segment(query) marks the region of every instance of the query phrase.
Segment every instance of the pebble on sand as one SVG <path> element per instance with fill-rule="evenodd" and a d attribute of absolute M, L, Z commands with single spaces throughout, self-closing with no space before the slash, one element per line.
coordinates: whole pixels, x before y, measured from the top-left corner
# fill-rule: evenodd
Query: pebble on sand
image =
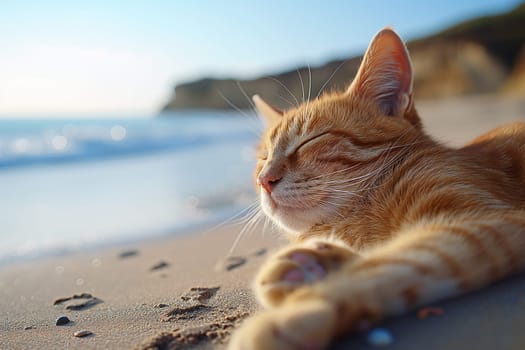
<path fill-rule="evenodd" d="M 90 331 L 86 330 L 79 330 L 81 331 L 77 331 L 73 334 L 75 337 L 79 337 L 79 338 L 88 336 L 94 334 Z"/>
<path fill-rule="evenodd" d="M 70 321 L 70 319 L 66 316 L 61 316 L 57 318 L 56 323 L 57 326 L 60 326 L 68 324 Z"/>
<path fill-rule="evenodd" d="M 381 328 L 376 328 L 368 333 L 367 339 L 369 344 L 376 347 L 384 347 L 389 345 L 393 343 L 393 338 L 391 334 L 388 330 Z"/>

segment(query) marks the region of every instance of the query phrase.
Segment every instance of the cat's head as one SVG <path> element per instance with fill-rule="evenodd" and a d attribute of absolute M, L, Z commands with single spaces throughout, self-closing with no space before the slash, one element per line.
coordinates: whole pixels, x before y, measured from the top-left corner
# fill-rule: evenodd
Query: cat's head
<path fill-rule="evenodd" d="M 260 114 L 265 118 L 267 127 L 260 144 L 255 174 L 261 205 L 265 213 L 280 226 L 289 232 L 301 234 L 317 225 L 331 223 L 342 219 L 351 211 L 357 212 L 366 200 L 367 191 L 378 185 L 378 180 L 399 155 L 400 146 L 410 143 L 422 132 L 419 119 L 412 103 L 412 90 L 413 78 L 411 62 L 404 43 L 392 29 L 384 29 L 372 39 L 356 76 L 346 91 L 327 94 L 285 112 L 281 112 L 267 104 L 259 96 L 254 96 L 254 101 Z"/>

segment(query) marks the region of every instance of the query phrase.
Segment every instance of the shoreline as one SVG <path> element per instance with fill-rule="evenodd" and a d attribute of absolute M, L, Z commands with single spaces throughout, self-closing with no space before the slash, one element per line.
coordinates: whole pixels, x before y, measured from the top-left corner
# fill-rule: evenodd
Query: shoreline
<path fill-rule="evenodd" d="M 210 213 L 207 218 L 199 221 L 190 222 L 176 227 L 148 231 L 147 233 L 137 233 L 129 235 L 118 235 L 107 240 L 102 240 L 90 242 L 83 241 L 73 245 L 57 245 L 49 248 L 39 249 L 27 253 L 8 256 L 0 256 L 0 269 L 14 264 L 23 263 L 34 263 L 51 258 L 64 257 L 68 257 L 84 253 L 103 251 L 121 246 L 138 245 L 152 243 L 161 240 L 182 237 L 192 235 L 199 232 L 205 232 L 213 230 L 215 227 L 220 228 L 228 225 L 229 220 L 234 217 L 244 210 L 237 207 L 231 207 L 226 210 L 222 210 L 214 213 Z"/>

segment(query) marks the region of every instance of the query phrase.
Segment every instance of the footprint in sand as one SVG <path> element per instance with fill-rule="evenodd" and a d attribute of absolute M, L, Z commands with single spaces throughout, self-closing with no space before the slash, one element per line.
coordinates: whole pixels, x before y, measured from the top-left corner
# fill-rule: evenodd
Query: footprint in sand
<path fill-rule="evenodd" d="M 230 271 L 240 267 L 247 263 L 248 259 L 247 257 L 239 256 L 230 256 L 222 260 L 217 263 L 216 269 L 220 271 Z M 258 257 L 266 254 L 267 250 L 266 247 L 248 255 Z"/>
<path fill-rule="evenodd" d="M 118 256 L 120 259 L 124 259 L 137 256 L 139 254 L 138 250 L 131 249 L 129 250 L 123 251 L 118 254 Z"/>
<path fill-rule="evenodd" d="M 161 261 L 157 263 L 151 267 L 150 266 L 150 271 L 154 271 L 162 269 L 168 267 L 170 264 L 165 261 L 161 260 Z"/>
<path fill-rule="evenodd" d="M 192 287 L 189 292 L 186 293 L 180 298 L 184 301 L 197 301 L 201 303 L 205 303 L 209 301 L 218 291 L 221 287 Z"/>
<path fill-rule="evenodd" d="M 158 349 L 193 349 L 194 347 L 209 343 L 217 345 L 227 343 L 234 328 L 238 327 L 241 321 L 249 315 L 248 312 L 237 310 L 236 312 L 206 305 L 216 294 L 220 289 L 220 287 L 194 287 L 180 297 L 179 305 L 173 308 L 162 316 L 161 320 L 165 322 L 174 322 L 186 320 L 195 320 L 212 311 L 214 315 L 219 314 L 219 317 L 214 316 L 214 321 L 200 326 L 174 330 L 169 332 L 162 332 L 155 336 L 146 340 L 136 348 L 141 350 Z"/>
<path fill-rule="evenodd" d="M 231 256 L 233 257 L 228 257 L 226 260 L 224 268 L 227 270 L 225 271 L 230 271 L 239 267 L 243 265 L 247 262 L 247 259 L 243 257 L 235 256 Z"/>
<path fill-rule="evenodd" d="M 213 298 L 220 288 L 221 287 L 194 287 L 179 298 L 183 301 L 176 306 L 164 314 L 160 319 L 165 322 L 170 322 L 187 319 L 193 319 L 201 314 L 208 312 L 212 307 L 206 305 L 211 298 Z"/>
<path fill-rule="evenodd" d="M 180 330 L 176 329 L 172 331 L 163 332 L 142 342 L 136 349 L 144 350 L 157 349 L 191 349 L 209 343 L 214 345 L 225 344 L 229 341 L 232 331 L 239 326 L 240 322 L 249 315 L 247 312 L 239 312 L 226 316 L 224 316 L 218 320 L 201 326 L 188 328 Z"/>
<path fill-rule="evenodd" d="M 68 310 L 82 310 L 87 309 L 96 305 L 103 302 L 100 298 L 95 297 L 88 293 L 82 293 L 80 294 L 76 294 L 70 297 L 65 297 L 56 299 L 53 303 L 53 305 L 59 305 L 66 304 L 65 308 Z"/>

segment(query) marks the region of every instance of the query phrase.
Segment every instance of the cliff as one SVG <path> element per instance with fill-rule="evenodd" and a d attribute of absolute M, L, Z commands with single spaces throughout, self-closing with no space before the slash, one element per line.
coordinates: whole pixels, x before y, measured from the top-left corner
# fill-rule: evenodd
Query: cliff
<path fill-rule="evenodd" d="M 463 22 L 434 35 L 407 43 L 414 63 L 414 86 L 415 94 L 418 99 L 500 92 L 515 94 L 524 94 L 525 69 L 523 68 L 525 47 L 525 3 L 510 11 L 499 15 L 477 18 Z M 220 109 L 229 109 L 233 106 L 242 109 L 250 108 L 248 97 L 256 93 L 274 105 L 285 109 L 297 103 L 292 95 L 299 99 L 303 98 L 303 86 L 308 91 L 309 77 L 309 68 L 303 67 L 298 69 L 248 80 L 224 79 L 215 79 L 207 78 L 175 86 L 173 95 L 162 110 L 207 108 Z M 347 59 L 335 60 L 318 67 L 311 67 L 311 98 L 315 98 L 320 91 L 344 88 L 356 73 L 361 57 L 352 57 Z"/>

